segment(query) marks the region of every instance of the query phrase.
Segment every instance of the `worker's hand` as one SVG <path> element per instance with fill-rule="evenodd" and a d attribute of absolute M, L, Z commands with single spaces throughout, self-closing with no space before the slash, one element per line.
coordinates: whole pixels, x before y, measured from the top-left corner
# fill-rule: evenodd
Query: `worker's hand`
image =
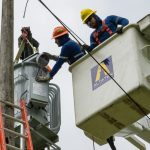
<path fill-rule="evenodd" d="M 22 38 L 21 36 L 21 40 L 25 42 L 25 43 L 29 43 L 27 41 L 27 38 Z"/>
<path fill-rule="evenodd" d="M 86 44 L 84 44 L 81 46 L 81 50 L 84 50 L 90 52 L 91 50 L 90 46 Z"/>
<path fill-rule="evenodd" d="M 27 43 L 27 35 L 25 34 L 21 34 L 21 36 L 20 36 L 23 41 Z"/>
<path fill-rule="evenodd" d="M 119 26 L 118 28 L 117 26 L 116 33 L 121 34 L 123 33 L 123 26 Z"/>

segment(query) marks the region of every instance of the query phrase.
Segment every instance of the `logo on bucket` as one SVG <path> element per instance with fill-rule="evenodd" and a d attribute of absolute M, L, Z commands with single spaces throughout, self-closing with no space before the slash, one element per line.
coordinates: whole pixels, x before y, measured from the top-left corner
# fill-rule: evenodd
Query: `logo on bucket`
<path fill-rule="evenodd" d="M 107 58 L 100 63 L 102 67 L 101 67 L 98 65 L 94 66 L 91 70 L 92 85 L 92 89 L 94 90 L 96 89 L 111 79 L 110 76 L 106 73 L 108 73 L 112 76 L 111 77 L 114 77 L 113 66 L 112 62 L 112 58 L 111 56 Z"/>

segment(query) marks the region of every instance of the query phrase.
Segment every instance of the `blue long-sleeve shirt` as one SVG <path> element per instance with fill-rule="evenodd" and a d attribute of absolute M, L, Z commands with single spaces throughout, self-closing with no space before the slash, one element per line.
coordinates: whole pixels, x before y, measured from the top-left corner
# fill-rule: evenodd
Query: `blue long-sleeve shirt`
<path fill-rule="evenodd" d="M 49 75 L 51 79 L 52 78 L 54 77 L 54 76 L 59 70 L 63 64 L 63 63 L 67 61 L 70 65 L 71 64 L 77 60 L 84 55 L 80 48 L 80 46 L 75 42 L 69 38 L 65 38 L 64 44 L 62 46 L 59 58 L 56 62 L 56 63 L 52 69 Z"/>
<path fill-rule="evenodd" d="M 115 33 L 117 29 L 117 26 L 120 25 L 125 26 L 129 23 L 128 19 L 113 15 L 109 16 L 104 20 L 105 23 L 112 32 Z M 98 16 L 94 18 L 96 19 L 96 20 L 99 25 L 97 29 L 93 31 L 90 37 L 90 48 L 91 50 L 97 46 L 98 44 L 95 39 L 94 37 L 94 33 L 96 32 L 100 32 L 102 29 L 102 24 L 98 22 L 100 22 L 100 18 Z M 99 37 L 100 42 L 103 42 L 111 36 L 107 31 L 104 31 L 104 33 L 103 31 Z"/>

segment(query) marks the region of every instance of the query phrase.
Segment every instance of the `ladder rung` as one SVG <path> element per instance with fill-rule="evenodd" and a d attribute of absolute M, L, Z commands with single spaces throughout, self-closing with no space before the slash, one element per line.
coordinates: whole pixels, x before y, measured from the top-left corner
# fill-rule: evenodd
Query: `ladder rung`
<path fill-rule="evenodd" d="M 2 113 L 3 116 L 16 121 L 21 123 L 24 124 L 25 122 L 12 116 Z"/>
<path fill-rule="evenodd" d="M 17 105 L 15 105 L 12 103 L 6 101 L 0 100 L 0 102 L 4 103 L 5 104 L 16 108 L 22 110 L 22 108 Z"/>
<path fill-rule="evenodd" d="M 4 130 L 8 132 L 16 135 L 23 138 L 27 138 L 27 136 L 26 136 L 14 131 L 7 128 L 4 128 Z"/>
<path fill-rule="evenodd" d="M 6 144 L 7 147 L 12 149 L 15 150 L 23 150 L 21 149 L 16 147 L 9 144 Z"/>

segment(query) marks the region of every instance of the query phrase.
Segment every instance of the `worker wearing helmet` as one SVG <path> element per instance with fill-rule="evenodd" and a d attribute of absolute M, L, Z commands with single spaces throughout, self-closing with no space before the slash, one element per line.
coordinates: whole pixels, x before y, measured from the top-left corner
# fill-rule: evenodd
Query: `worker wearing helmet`
<path fill-rule="evenodd" d="M 122 33 L 122 31 L 123 27 L 127 25 L 129 23 L 128 19 L 113 15 L 106 17 L 106 19 L 102 20 L 101 18 L 96 15 L 96 11 L 89 9 L 83 9 L 81 12 L 81 16 L 82 22 L 88 26 L 89 27 L 93 29 L 95 29 L 92 33 L 90 37 L 90 46 L 89 48 L 86 44 L 85 46 L 87 50 L 92 51 L 92 49 L 103 42 L 115 33 Z M 121 26 L 118 26 L 119 25 Z"/>
<path fill-rule="evenodd" d="M 38 41 L 33 38 L 32 35 L 30 28 L 31 27 L 23 27 L 21 30 L 21 35 L 18 39 L 18 44 L 19 48 L 23 40 L 24 44 L 25 43 L 23 51 L 20 57 L 21 60 L 22 58 L 22 60 L 26 58 L 34 53 L 33 48 L 34 47 L 37 49 L 38 49 L 39 45 Z M 29 42 L 34 46 L 32 47 L 31 46 L 29 43 Z"/>
<path fill-rule="evenodd" d="M 81 18 L 84 24 L 87 24 L 87 26 L 93 29 L 96 29 L 91 33 L 90 40 L 90 46 L 86 45 L 83 45 L 87 51 L 91 51 L 97 46 L 103 42 L 115 33 L 122 33 L 122 31 L 123 27 L 127 25 L 129 23 L 128 19 L 113 15 L 106 17 L 106 19 L 102 20 L 101 18 L 96 15 L 96 11 L 94 11 L 90 9 L 83 9 L 81 12 Z M 106 139 L 110 146 L 112 150 L 116 150 L 116 148 L 114 144 L 114 138 L 115 137 L 111 136 Z M 120 26 L 118 28 L 118 25 L 122 25 Z"/>
<path fill-rule="evenodd" d="M 55 58 L 53 59 L 57 61 L 56 62 L 54 66 L 49 74 L 49 76 L 48 77 L 44 77 L 40 76 L 35 80 L 40 81 L 44 81 L 52 79 L 57 72 L 58 72 L 62 65 L 66 62 L 70 65 L 83 56 L 84 54 L 81 50 L 80 46 L 75 42 L 69 38 L 68 30 L 64 27 L 63 26 L 59 26 L 55 28 L 54 27 L 53 36 L 52 34 L 52 39 L 54 39 L 56 44 L 59 46 L 57 47 L 62 47 L 61 50 L 60 54 L 56 60 L 56 57 L 53 57 L 53 55 L 49 54 L 49 58 Z"/>

